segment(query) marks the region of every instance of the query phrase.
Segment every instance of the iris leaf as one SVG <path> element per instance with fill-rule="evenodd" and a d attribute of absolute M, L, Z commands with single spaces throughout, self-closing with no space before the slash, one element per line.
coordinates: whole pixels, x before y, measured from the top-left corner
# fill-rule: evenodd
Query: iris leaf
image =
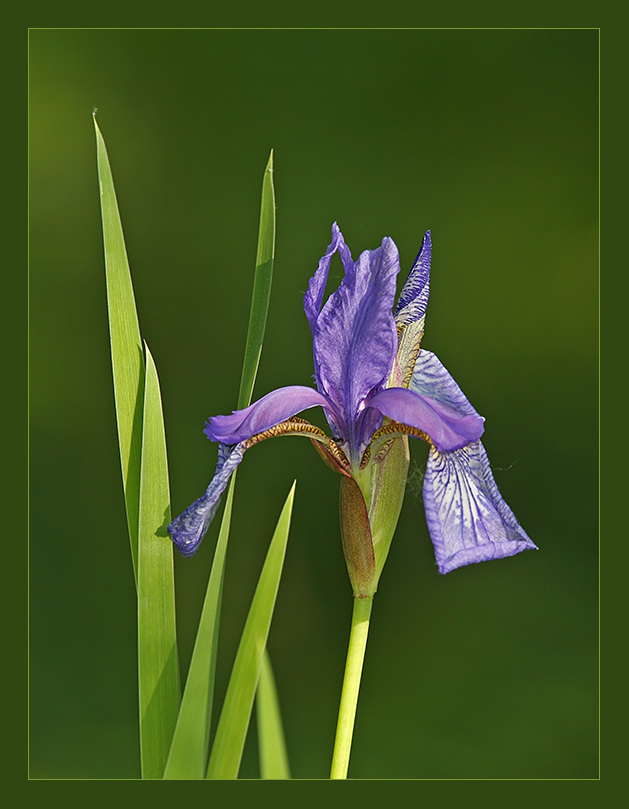
<path fill-rule="evenodd" d="M 94 118 L 97 146 L 98 171 L 103 230 L 110 339 L 116 414 L 124 491 L 133 566 L 138 598 L 138 657 L 142 777 L 148 779 L 161 779 L 174 729 L 180 699 L 179 666 L 176 642 L 173 559 L 172 544 L 164 528 L 170 522 L 170 500 L 165 436 L 159 385 L 156 369 L 148 348 L 143 352 L 131 278 L 113 180 L 105 143 Z"/>
<path fill-rule="evenodd" d="M 170 523 L 170 500 L 165 435 L 158 378 L 152 357 L 146 346 L 146 369 L 139 506 L 138 557 L 138 662 L 142 779 L 161 779 L 175 727 L 180 700 L 179 664 L 176 639 L 173 546 L 165 528 Z"/>
<path fill-rule="evenodd" d="M 102 217 L 108 310 L 115 405 L 126 510 L 134 573 L 137 584 L 138 523 L 144 370 L 143 351 L 129 267 L 110 165 L 104 141 L 94 117 L 97 145 L 98 172 Z"/>
<path fill-rule="evenodd" d="M 204 778 L 207 764 L 215 676 L 225 560 L 230 527 L 236 472 L 234 472 L 230 483 L 207 589 L 176 728 L 164 776 L 167 780 L 200 780 Z"/>
<path fill-rule="evenodd" d="M 273 152 L 271 151 L 264 175 L 255 274 L 245 352 L 238 401 L 238 410 L 250 404 L 261 353 L 268 312 L 272 280 L 275 248 L 275 201 L 273 181 Z"/>
<path fill-rule="evenodd" d="M 231 520 L 236 472 L 229 487 L 207 590 L 185 687 L 179 716 L 165 772 L 164 779 L 191 780 L 204 778 L 206 772 L 213 699 L 224 568 Z M 250 315 L 238 403 L 241 408 L 250 403 L 262 347 L 271 290 L 275 237 L 275 202 L 273 182 L 273 153 L 271 152 L 264 174 L 263 181 L 259 233 Z"/>
<path fill-rule="evenodd" d="M 260 757 L 260 764 L 261 778 L 277 780 L 290 779 L 290 774 L 285 741 L 281 720 L 278 698 L 272 669 L 268 653 L 265 649 L 256 696 L 257 722 Z"/>
<path fill-rule="evenodd" d="M 235 660 L 216 734 L 207 772 L 207 779 L 229 780 L 237 778 L 255 694 L 262 665 L 265 648 L 281 576 L 289 531 L 296 481 L 290 491 L 279 518 L 253 599 Z"/>

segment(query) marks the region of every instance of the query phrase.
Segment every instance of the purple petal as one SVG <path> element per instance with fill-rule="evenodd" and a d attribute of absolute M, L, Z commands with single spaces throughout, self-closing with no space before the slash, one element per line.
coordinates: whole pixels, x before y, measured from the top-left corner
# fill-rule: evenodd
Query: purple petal
<path fill-rule="evenodd" d="M 377 250 L 363 252 L 356 263 L 348 269 L 341 285 L 329 298 L 318 317 L 314 337 L 314 351 L 318 370 L 320 390 L 330 398 L 344 415 L 349 423 L 353 424 L 364 399 L 373 389 L 384 385 L 392 369 L 397 345 L 397 334 L 392 312 L 396 276 L 399 271 L 398 249 L 390 238 L 385 238 Z M 351 434 L 347 436 L 351 450 L 357 439 Z"/>
<path fill-rule="evenodd" d="M 417 358 L 410 385 L 410 389 L 424 397 L 438 402 L 439 406 L 458 416 L 474 416 L 481 418 L 453 378 L 434 353 L 421 349 Z"/>
<path fill-rule="evenodd" d="M 484 448 L 479 440 L 461 449 L 451 452 L 439 452 L 432 448 L 429 454 L 423 490 L 426 517 L 440 573 L 445 574 L 463 565 L 511 556 L 527 549 L 537 549 L 520 525 L 501 495 L 495 483 Z"/>
<path fill-rule="evenodd" d="M 338 250 L 340 254 L 346 273 L 352 270 L 353 264 L 350 251 L 345 242 L 336 222 L 332 226 L 332 240 L 320 262 L 316 271 L 309 283 L 309 287 L 304 297 L 304 308 L 314 336 L 316 322 L 321 309 L 332 256 Z"/>
<path fill-rule="evenodd" d="M 397 362 L 400 370 L 401 379 L 400 386 L 409 387 L 424 332 L 425 316 L 429 295 L 429 284 L 431 249 L 430 231 L 424 237 L 419 254 L 403 288 L 394 313 L 398 336 Z"/>
<path fill-rule="evenodd" d="M 462 415 L 448 404 L 432 398 L 423 396 L 409 389 L 403 388 L 390 388 L 382 391 L 369 400 L 368 404 L 393 420 L 425 432 L 432 440 L 438 449 L 443 451 L 458 449 L 479 438 L 484 431 L 483 420 L 471 407 L 472 413 Z"/>
<path fill-rule="evenodd" d="M 205 493 L 174 520 L 170 524 L 167 529 L 175 545 L 183 557 L 192 557 L 198 549 L 219 506 L 221 497 L 234 471 L 242 460 L 245 450 L 242 446 L 229 447 L 221 444 L 219 448 L 219 456 L 215 474 Z"/>
<path fill-rule="evenodd" d="M 236 444 L 247 439 L 256 434 L 261 433 L 304 410 L 316 406 L 322 406 L 330 413 L 331 417 L 338 420 L 340 416 L 328 399 L 316 390 L 303 386 L 289 386 L 273 391 L 248 407 L 226 416 L 216 416 L 209 419 L 204 430 L 210 440 L 228 444 Z"/>
<path fill-rule="evenodd" d="M 404 326 L 424 318 L 429 297 L 429 285 L 431 258 L 431 240 L 430 231 L 427 231 L 423 238 L 421 247 L 401 292 L 394 314 L 396 323 L 398 327 Z"/>

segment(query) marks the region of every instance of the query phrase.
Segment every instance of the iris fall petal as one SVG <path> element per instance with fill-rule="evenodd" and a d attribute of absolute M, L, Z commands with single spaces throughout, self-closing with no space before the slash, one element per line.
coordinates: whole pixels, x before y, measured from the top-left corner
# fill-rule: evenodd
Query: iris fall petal
<path fill-rule="evenodd" d="M 536 547 L 522 528 L 501 495 L 495 483 L 484 447 L 479 440 L 460 449 L 450 452 L 440 452 L 432 447 L 429 454 L 423 489 L 426 518 L 439 571 L 444 574 L 464 565 L 511 556 Z"/>

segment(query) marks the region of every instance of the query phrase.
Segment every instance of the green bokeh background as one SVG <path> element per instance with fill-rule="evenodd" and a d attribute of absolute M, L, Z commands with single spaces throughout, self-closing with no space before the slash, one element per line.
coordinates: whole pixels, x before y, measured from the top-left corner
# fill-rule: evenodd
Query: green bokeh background
<path fill-rule="evenodd" d="M 404 276 L 428 227 L 433 237 L 432 285 L 424 347 L 436 352 L 486 420 L 485 444 L 503 495 L 540 550 L 438 576 L 426 527 L 420 492 L 426 447 L 413 441 L 410 489 L 376 600 L 359 705 L 350 775 L 356 778 L 596 778 L 598 773 L 597 287 L 598 245 L 598 31 L 585 30 L 35 30 L 30 33 L 30 371 L 31 375 L 30 640 L 31 778 L 138 778 L 134 586 L 126 531 L 114 421 L 92 107 L 108 145 L 126 237 L 142 331 L 157 364 L 163 392 L 174 514 L 186 507 L 209 483 L 217 450 L 201 435 L 205 417 L 231 411 L 236 402 L 254 265 L 262 172 L 274 147 L 278 229 L 275 274 L 267 332 L 255 396 L 287 384 L 312 384 L 312 347 L 301 299 L 337 219 L 355 256 L 390 235 L 399 246 Z M 303 440 L 264 443 L 248 455 L 239 475 L 226 581 L 217 694 L 222 696 L 252 593 L 279 510 L 294 478 L 298 480 L 292 532 L 270 640 L 294 778 L 327 778 L 352 604 L 338 530 L 338 481 Z M 216 523 L 195 559 L 175 561 L 182 674 L 188 665 L 217 531 Z M 258 778 L 255 737 L 249 738 L 241 776 Z"/>

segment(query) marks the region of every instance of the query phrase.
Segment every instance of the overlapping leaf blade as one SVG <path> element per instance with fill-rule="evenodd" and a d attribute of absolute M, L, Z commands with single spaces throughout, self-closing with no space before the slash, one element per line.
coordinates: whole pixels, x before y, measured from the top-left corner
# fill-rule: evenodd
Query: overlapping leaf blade
<path fill-rule="evenodd" d="M 207 765 L 207 752 L 209 742 L 216 661 L 216 647 L 218 638 L 224 569 L 230 524 L 236 473 L 230 484 L 206 594 L 175 733 L 164 777 L 168 779 L 195 779 L 204 778 Z M 274 258 L 275 232 L 275 203 L 273 181 L 273 154 L 271 151 L 263 179 L 259 232 L 250 314 L 238 402 L 238 407 L 245 407 L 250 403 L 261 352 L 269 304 Z"/>
<path fill-rule="evenodd" d="M 225 561 L 230 528 L 236 472 L 230 482 L 216 548 L 192 657 L 190 664 L 180 711 L 164 776 L 168 780 L 200 780 L 204 778 L 207 764 L 215 675 Z"/>
<path fill-rule="evenodd" d="M 172 544 L 165 530 L 170 518 L 170 501 L 165 436 L 159 384 L 155 365 L 147 348 L 143 351 L 130 273 L 111 169 L 104 140 L 94 118 L 97 146 L 98 170 L 102 217 L 112 364 L 117 424 L 126 509 L 138 604 L 138 658 L 142 778 L 161 779 L 172 737 L 180 700 L 179 665 L 176 642 L 173 558 Z"/>
<path fill-rule="evenodd" d="M 165 528 L 170 523 L 170 500 L 165 436 L 158 378 L 152 356 L 146 346 L 146 370 L 139 507 L 138 558 L 138 664 L 142 779 L 162 779 L 179 709 L 180 699 L 179 664 L 176 639 L 173 546 Z"/>
<path fill-rule="evenodd" d="M 220 718 L 208 767 L 207 778 L 224 780 L 237 778 L 255 694 L 259 677 L 285 556 L 296 483 L 294 483 L 285 503 L 276 527 L 250 609 L 238 650 Z"/>

